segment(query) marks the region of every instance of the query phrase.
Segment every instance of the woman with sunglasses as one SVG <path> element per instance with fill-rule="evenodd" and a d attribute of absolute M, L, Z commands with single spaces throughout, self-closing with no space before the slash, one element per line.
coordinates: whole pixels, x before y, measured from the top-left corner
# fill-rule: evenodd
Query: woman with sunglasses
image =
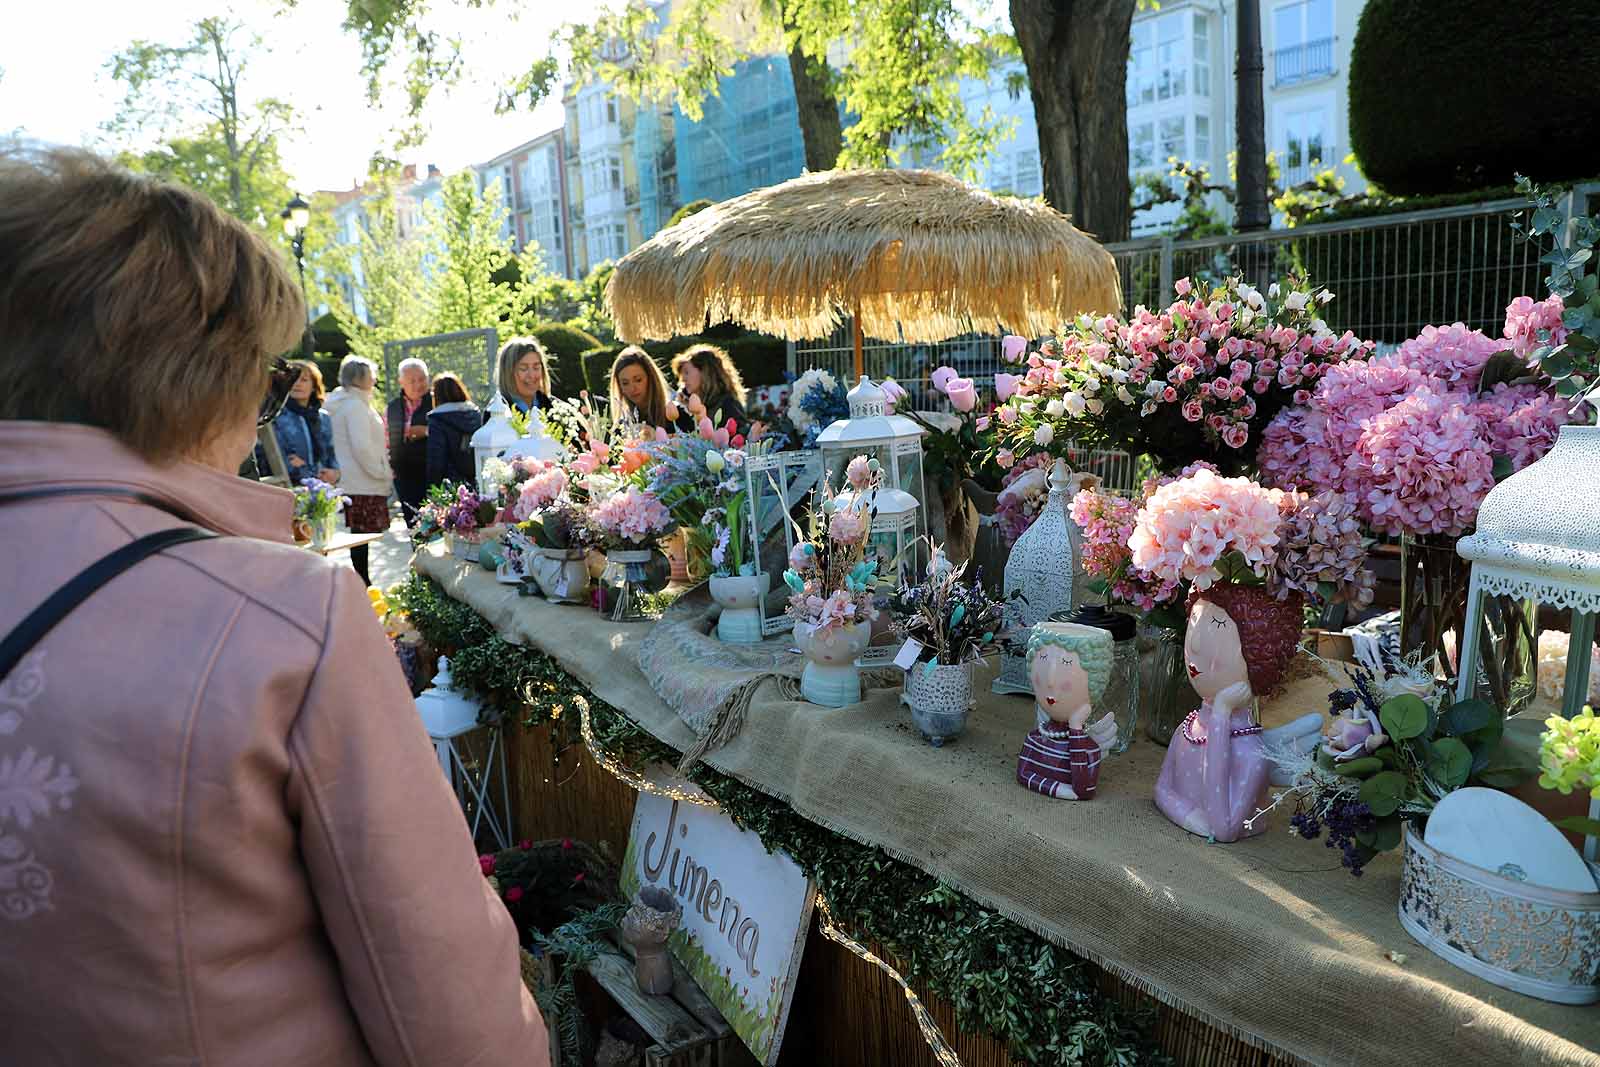
<path fill-rule="evenodd" d="M 279 253 L 199 193 L 128 172 L 81 150 L 0 147 L 0 336 L 4 342 L 8 389 L 0 392 L 0 539 L 25 549 L 26 564 L 8 568 L 0 616 L 0 765 L 31 766 L 0 810 L 0 1061 L 21 1064 L 156 1063 L 402 1065 L 548 1062 L 548 1033 L 520 978 L 517 930 L 481 874 L 474 846 L 365 591 L 351 570 L 291 544 L 292 494 L 234 474 L 253 444 L 275 353 L 291 348 L 304 331 L 305 305 Z"/>

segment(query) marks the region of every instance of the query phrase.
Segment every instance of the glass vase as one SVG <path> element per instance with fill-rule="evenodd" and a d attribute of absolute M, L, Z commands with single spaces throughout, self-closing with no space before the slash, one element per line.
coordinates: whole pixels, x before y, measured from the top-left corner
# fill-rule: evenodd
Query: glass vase
<path fill-rule="evenodd" d="M 325 550 L 333 541 L 337 533 L 338 514 L 329 515 L 308 519 L 311 531 L 311 541 L 312 547 L 318 550 Z"/>
<path fill-rule="evenodd" d="M 1471 566 L 1456 553 L 1458 538 L 1445 535 L 1406 536 L 1401 541 L 1401 582 L 1400 649 L 1402 656 L 1420 655 L 1433 660 L 1437 669 L 1454 682 L 1458 670 L 1457 653 L 1465 621 Z M 1536 690 L 1537 622 L 1536 606 L 1531 600 L 1485 595 L 1479 663 L 1473 694 L 1491 702 L 1508 716 L 1529 704 Z"/>
<path fill-rule="evenodd" d="M 599 583 L 604 591 L 607 612 L 613 621 L 637 621 L 651 618 L 647 605 L 653 582 L 649 567 L 653 553 L 648 549 L 631 550 L 607 550 L 606 555 L 606 567 Z"/>
<path fill-rule="evenodd" d="M 1138 639 L 1140 662 L 1140 707 L 1145 719 L 1147 736 L 1158 744 L 1166 745 L 1181 722 L 1202 703 L 1190 682 L 1184 652 L 1184 634 L 1182 630 L 1141 622 Z"/>

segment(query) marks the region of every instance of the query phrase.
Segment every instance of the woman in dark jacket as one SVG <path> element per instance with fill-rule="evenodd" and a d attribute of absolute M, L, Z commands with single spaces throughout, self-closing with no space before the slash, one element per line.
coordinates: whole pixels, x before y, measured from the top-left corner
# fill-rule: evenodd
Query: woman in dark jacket
<path fill-rule="evenodd" d="M 419 359 L 411 358 L 401 361 L 397 374 L 401 391 L 387 406 L 388 447 L 395 494 L 401 503 L 407 527 L 414 526 L 417 511 L 427 491 L 427 415 L 433 406 L 426 364 Z"/>
<path fill-rule="evenodd" d="M 749 433 L 749 421 L 744 408 L 745 392 L 741 377 L 725 352 L 716 346 L 701 343 L 690 346 L 672 359 L 671 368 L 680 385 L 679 394 L 674 398 L 680 411 L 677 425 L 680 430 L 693 432 L 701 418 L 709 418 L 718 427 L 724 426 L 730 418 L 734 420 L 737 432 L 741 434 Z"/>
<path fill-rule="evenodd" d="M 290 392 L 288 401 L 273 424 L 278 446 L 287 467 L 291 484 L 299 485 L 312 476 L 334 485 L 339 481 L 339 465 L 334 451 L 331 419 L 321 408 L 325 393 L 324 383 L 315 363 L 303 360 L 290 361 L 301 370 L 301 375 Z"/>
<path fill-rule="evenodd" d="M 433 405 L 427 416 L 427 480 L 430 488 L 448 479 L 474 486 L 476 473 L 471 438 L 484 422 L 481 410 L 471 402 L 467 389 L 454 374 L 445 372 L 434 376 L 432 391 Z"/>

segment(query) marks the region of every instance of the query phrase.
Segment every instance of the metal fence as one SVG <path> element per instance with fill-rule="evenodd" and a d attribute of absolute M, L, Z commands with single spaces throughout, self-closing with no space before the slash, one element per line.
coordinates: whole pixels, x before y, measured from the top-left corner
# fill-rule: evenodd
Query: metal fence
<path fill-rule="evenodd" d="M 1231 235 L 1176 241 L 1169 238 L 1150 238 L 1107 245 L 1117 260 L 1127 308 L 1165 306 L 1173 297 L 1172 283 L 1178 278 L 1218 278 L 1240 271 L 1242 263 L 1259 263 L 1265 276 L 1302 275 L 1336 293 L 1324 316 L 1335 330 L 1350 329 L 1362 338 L 1395 343 L 1416 335 L 1424 325 L 1460 322 L 1499 336 L 1506 307 L 1517 295 L 1544 296 L 1547 267 L 1538 261 L 1542 250 L 1520 239 L 1510 228 L 1512 214 L 1528 206 L 1518 198 L 1268 231 L 1247 238 Z M 1567 218 L 1600 195 L 1600 183 L 1577 187 L 1565 200 Z"/>
<path fill-rule="evenodd" d="M 398 365 L 407 358 L 418 358 L 427 364 L 430 376 L 449 371 L 461 379 L 473 401 L 482 407 L 497 389 L 495 364 L 498 345 L 497 331 L 492 328 L 483 328 L 397 341 L 387 342 L 384 347 L 384 380 L 390 390 L 398 390 Z"/>

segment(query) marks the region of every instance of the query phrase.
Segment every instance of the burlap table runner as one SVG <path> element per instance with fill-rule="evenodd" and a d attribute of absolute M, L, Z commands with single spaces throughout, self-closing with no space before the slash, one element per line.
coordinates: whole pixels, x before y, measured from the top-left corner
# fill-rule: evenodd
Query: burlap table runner
<path fill-rule="evenodd" d="M 788 803 L 801 815 L 840 834 L 881 847 L 1182 1010 L 1251 1043 L 1319 1064 L 1600 1065 L 1600 1010 L 1542 1002 L 1495 987 L 1447 964 L 1413 942 L 1398 924 L 1399 855 L 1377 858 L 1359 880 L 1340 871 L 1337 852 L 1291 838 L 1281 815 L 1261 837 L 1215 846 L 1175 828 L 1155 809 L 1150 794 L 1165 750 L 1143 739 L 1105 765 L 1093 802 L 1052 801 L 1015 785 L 1015 756 L 1034 714 L 1028 698 L 982 695 L 965 736 L 937 750 L 921 742 L 892 689 L 870 690 L 863 704 L 836 710 L 785 700 L 763 688 L 736 738 L 705 756 L 710 765 Z M 509 640 L 549 652 L 591 690 L 680 751 L 693 744 L 696 735 L 653 691 L 637 666 L 638 643 L 651 624 L 614 624 L 587 610 L 518 597 L 487 574 L 432 548 L 419 553 L 415 566 L 480 613 Z M 1302 679 L 1269 709 L 1270 720 L 1321 708 L 1325 680 Z M 1406 955 L 1403 965 L 1385 958 L 1389 951 Z"/>

